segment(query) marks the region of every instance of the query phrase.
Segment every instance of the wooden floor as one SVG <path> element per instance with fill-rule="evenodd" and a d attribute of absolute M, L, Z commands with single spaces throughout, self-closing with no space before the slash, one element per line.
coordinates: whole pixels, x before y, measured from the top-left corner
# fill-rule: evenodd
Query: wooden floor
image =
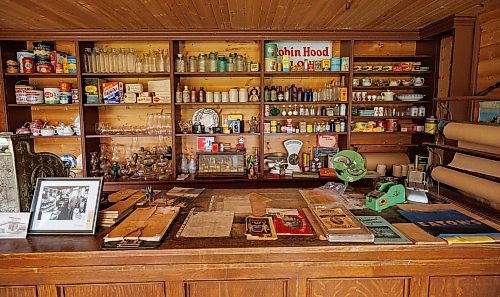
<path fill-rule="evenodd" d="M 243 218 L 236 218 L 230 238 L 218 239 L 184 239 L 174 237 L 188 210 L 183 210 L 162 246 L 156 249 L 130 251 L 100 250 L 101 239 L 108 230 L 100 230 L 98 236 L 30 236 L 25 240 L 0 240 L 0 296 L 77 297 L 128 296 L 223 297 L 306 296 L 322 297 L 333 296 L 433 296 L 437 297 L 460 296 L 499 296 L 500 284 L 500 245 L 486 244 L 482 245 L 432 246 L 353 244 L 334 244 L 307 237 L 282 237 L 275 241 L 247 241 L 244 236 Z M 206 190 L 191 206 L 207 207 L 209 199 L 213 194 L 258 192 L 273 199 L 271 207 L 305 208 L 305 202 L 296 189 L 262 189 L 253 190 Z M 404 222 L 392 208 L 383 213 L 390 222 Z M 374 214 L 370 210 L 358 214 Z"/>

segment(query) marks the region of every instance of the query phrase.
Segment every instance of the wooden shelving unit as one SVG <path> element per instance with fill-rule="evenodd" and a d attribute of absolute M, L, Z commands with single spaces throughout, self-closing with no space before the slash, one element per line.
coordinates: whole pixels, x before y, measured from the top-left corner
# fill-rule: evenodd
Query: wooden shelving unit
<path fill-rule="evenodd" d="M 316 133 L 264 133 L 264 123 L 273 120 L 282 121 L 286 119 L 311 121 L 345 120 L 346 132 L 338 133 L 325 132 L 320 134 L 338 135 L 340 148 L 347 149 L 362 145 L 365 151 L 371 146 L 389 150 L 393 147 L 408 150 L 417 149 L 411 138 L 416 135 L 426 137 L 423 133 L 406 132 L 360 133 L 351 132 L 351 122 L 391 118 L 423 125 L 423 117 L 374 117 L 354 116 L 350 113 L 353 107 L 366 108 L 381 106 L 405 108 L 415 105 L 425 105 L 428 115 L 433 113 L 432 99 L 436 93 L 438 66 L 436 59 L 438 44 L 437 40 L 384 41 L 388 47 L 374 49 L 375 41 L 356 40 L 355 38 L 337 41 L 341 57 L 349 57 L 349 71 L 306 71 L 272 72 L 264 71 L 264 45 L 267 40 L 257 36 L 252 40 L 219 40 L 215 38 L 182 40 L 173 38 L 125 41 L 112 38 L 105 40 L 96 37 L 96 41 L 82 40 L 56 40 L 56 48 L 59 43 L 70 49 L 79 62 L 77 74 L 12 74 L 4 73 L 0 74 L 4 87 L 2 91 L 5 103 L 8 130 L 13 132 L 25 123 L 39 117 L 53 117 L 61 122 L 64 117 L 68 121 L 80 115 L 81 125 L 81 136 L 34 137 L 38 139 L 52 139 L 57 142 L 63 139 L 73 139 L 75 143 L 61 145 L 72 145 L 82 153 L 85 176 L 88 171 L 90 152 L 98 150 L 99 144 L 114 142 L 127 143 L 130 138 L 138 137 L 145 141 L 158 135 L 143 134 L 137 135 L 99 135 L 95 133 L 95 123 L 101 120 L 117 121 L 117 125 L 131 126 L 143 124 L 146 113 L 169 113 L 171 120 L 172 132 L 167 135 L 171 142 L 173 158 L 172 163 L 174 170 L 178 167 L 177 157 L 184 153 L 190 153 L 198 135 L 219 137 L 222 142 L 242 136 L 247 140 L 248 152 L 254 153 L 254 147 L 259 148 L 259 159 L 263 160 L 264 154 L 276 149 L 283 151 L 282 139 L 302 139 L 305 143 L 303 149 L 308 152 L 316 143 Z M 171 71 L 143 73 L 86 73 L 82 67 L 84 49 L 90 47 L 123 47 L 115 45 L 124 43 L 134 47 L 167 49 Z M 89 104 L 85 102 L 83 81 L 87 78 L 102 78 L 110 81 L 139 82 L 145 84 L 149 80 L 169 79 L 172 103 L 123 104 Z M 176 132 L 179 120 L 189 120 L 196 108 L 210 108 L 227 113 L 243 113 L 246 122 L 253 115 L 259 122 L 260 133 L 221 134 L 185 134 Z M 255 63 L 259 63 L 260 70 L 256 72 L 174 72 L 175 56 L 179 53 L 197 56 L 201 52 L 215 51 L 228 55 L 229 49 L 246 56 Z M 264 102 L 262 91 L 266 85 L 278 85 L 301 84 L 306 88 L 316 87 L 332 81 L 339 81 L 343 75 L 347 81 L 348 101 L 287 102 Z M 62 81 L 71 81 L 79 91 L 80 103 L 67 105 L 29 104 L 16 104 L 14 86 L 19 80 L 29 80 L 45 86 L 55 86 Z M 261 91 L 259 102 L 244 102 L 176 103 L 175 92 L 178 83 L 182 86 L 204 86 L 206 91 L 220 91 L 235 87 L 248 87 L 257 86 Z M 269 106 L 296 106 L 332 107 L 338 104 L 346 104 L 346 116 L 264 116 L 264 110 Z M 417 102 L 389 101 L 352 101 L 352 91 L 366 91 L 369 95 L 390 89 L 397 93 L 421 93 L 426 95 L 425 99 Z M 425 78 L 425 86 L 388 86 L 352 87 L 352 78 L 366 77 L 389 79 L 405 79 L 420 75 Z M 394 65 L 403 62 L 418 62 L 430 67 L 430 71 L 353 71 L 354 65 Z M 1 62 L 11 59 L 17 51 L 26 49 L 27 41 L 8 41 L 0 41 Z M 405 135 L 405 140 L 394 144 L 386 142 L 385 138 L 398 134 Z M 406 42 L 412 49 L 402 53 L 398 46 Z M 364 136 L 377 143 L 355 143 Z M 152 181 L 133 181 L 133 183 L 141 185 Z M 128 184 L 132 181 L 119 181 L 112 184 Z M 264 165 L 261 161 L 260 170 L 264 173 Z M 37 149 L 43 149 L 43 143 L 37 145 Z M 154 181 L 156 185 L 166 181 Z"/>

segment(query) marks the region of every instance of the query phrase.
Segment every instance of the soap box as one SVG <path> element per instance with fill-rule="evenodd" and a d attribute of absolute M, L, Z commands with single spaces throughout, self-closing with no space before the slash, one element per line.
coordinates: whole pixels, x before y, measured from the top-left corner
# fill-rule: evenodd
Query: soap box
<path fill-rule="evenodd" d="M 125 85 L 126 89 L 126 93 L 142 93 L 143 91 L 143 85 L 141 84 L 127 84 Z"/>
<path fill-rule="evenodd" d="M 119 103 L 122 101 L 123 95 L 123 83 L 121 82 L 107 82 L 102 84 L 103 100 L 105 104 L 114 104 Z"/>
<path fill-rule="evenodd" d="M 153 97 L 153 103 L 170 103 L 171 101 L 171 99 L 170 92 L 155 92 L 154 96 Z"/>
<path fill-rule="evenodd" d="M 137 99 L 137 103 L 152 103 L 152 97 L 146 96 L 138 96 Z"/>
<path fill-rule="evenodd" d="M 137 101 L 137 94 L 135 93 L 125 93 L 124 96 L 124 103 L 136 103 Z"/>
<path fill-rule="evenodd" d="M 155 81 L 148 81 L 148 92 L 155 92 L 153 93 L 160 92 L 170 92 L 170 80 L 159 80 Z"/>

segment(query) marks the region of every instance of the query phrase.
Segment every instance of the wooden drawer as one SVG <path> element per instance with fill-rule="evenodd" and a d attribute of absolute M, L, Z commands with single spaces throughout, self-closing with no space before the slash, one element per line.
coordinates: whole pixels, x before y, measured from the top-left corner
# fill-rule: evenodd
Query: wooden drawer
<path fill-rule="evenodd" d="M 186 288 L 186 296 L 189 297 L 265 297 L 286 297 L 286 288 L 287 282 L 283 280 L 239 280 L 237 281 L 201 281 L 189 282 L 185 284 Z"/>
<path fill-rule="evenodd" d="M 408 294 L 404 284 L 410 280 L 403 278 L 350 278 L 346 279 L 317 279 L 308 281 L 308 297 L 406 297 Z"/>
<path fill-rule="evenodd" d="M 61 297 L 136 297 L 140 296 L 145 297 L 165 297 L 165 288 L 164 283 L 157 282 L 159 283 L 124 283 L 102 284 L 75 285 L 63 286 L 59 288 L 63 293 Z"/>
<path fill-rule="evenodd" d="M 10 286 L 8 287 L 0 287 L 0 296 L 3 297 L 37 297 L 37 291 L 35 286 Z"/>
<path fill-rule="evenodd" d="M 500 296 L 500 276 L 469 276 L 455 277 L 452 276 L 448 277 L 430 277 L 429 297 L 479 297 L 477 296 L 486 297 L 496 297 Z"/>

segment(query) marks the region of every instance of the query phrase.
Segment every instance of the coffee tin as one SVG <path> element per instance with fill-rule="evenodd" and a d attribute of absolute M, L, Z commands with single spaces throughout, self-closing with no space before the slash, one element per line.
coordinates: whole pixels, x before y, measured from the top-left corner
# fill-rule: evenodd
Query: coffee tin
<path fill-rule="evenodd" d="M 60 89 L 58 88 L 44 88 L 44 100 L 46 104 L 59 104 L 58 92 L 59 93 L 60 93 Z"/>
<path fill-rule="evenodd" d="M 273 43 L 266 43 L 265 46 L 265 58 L 277 58 L 277 44 Z"/>

